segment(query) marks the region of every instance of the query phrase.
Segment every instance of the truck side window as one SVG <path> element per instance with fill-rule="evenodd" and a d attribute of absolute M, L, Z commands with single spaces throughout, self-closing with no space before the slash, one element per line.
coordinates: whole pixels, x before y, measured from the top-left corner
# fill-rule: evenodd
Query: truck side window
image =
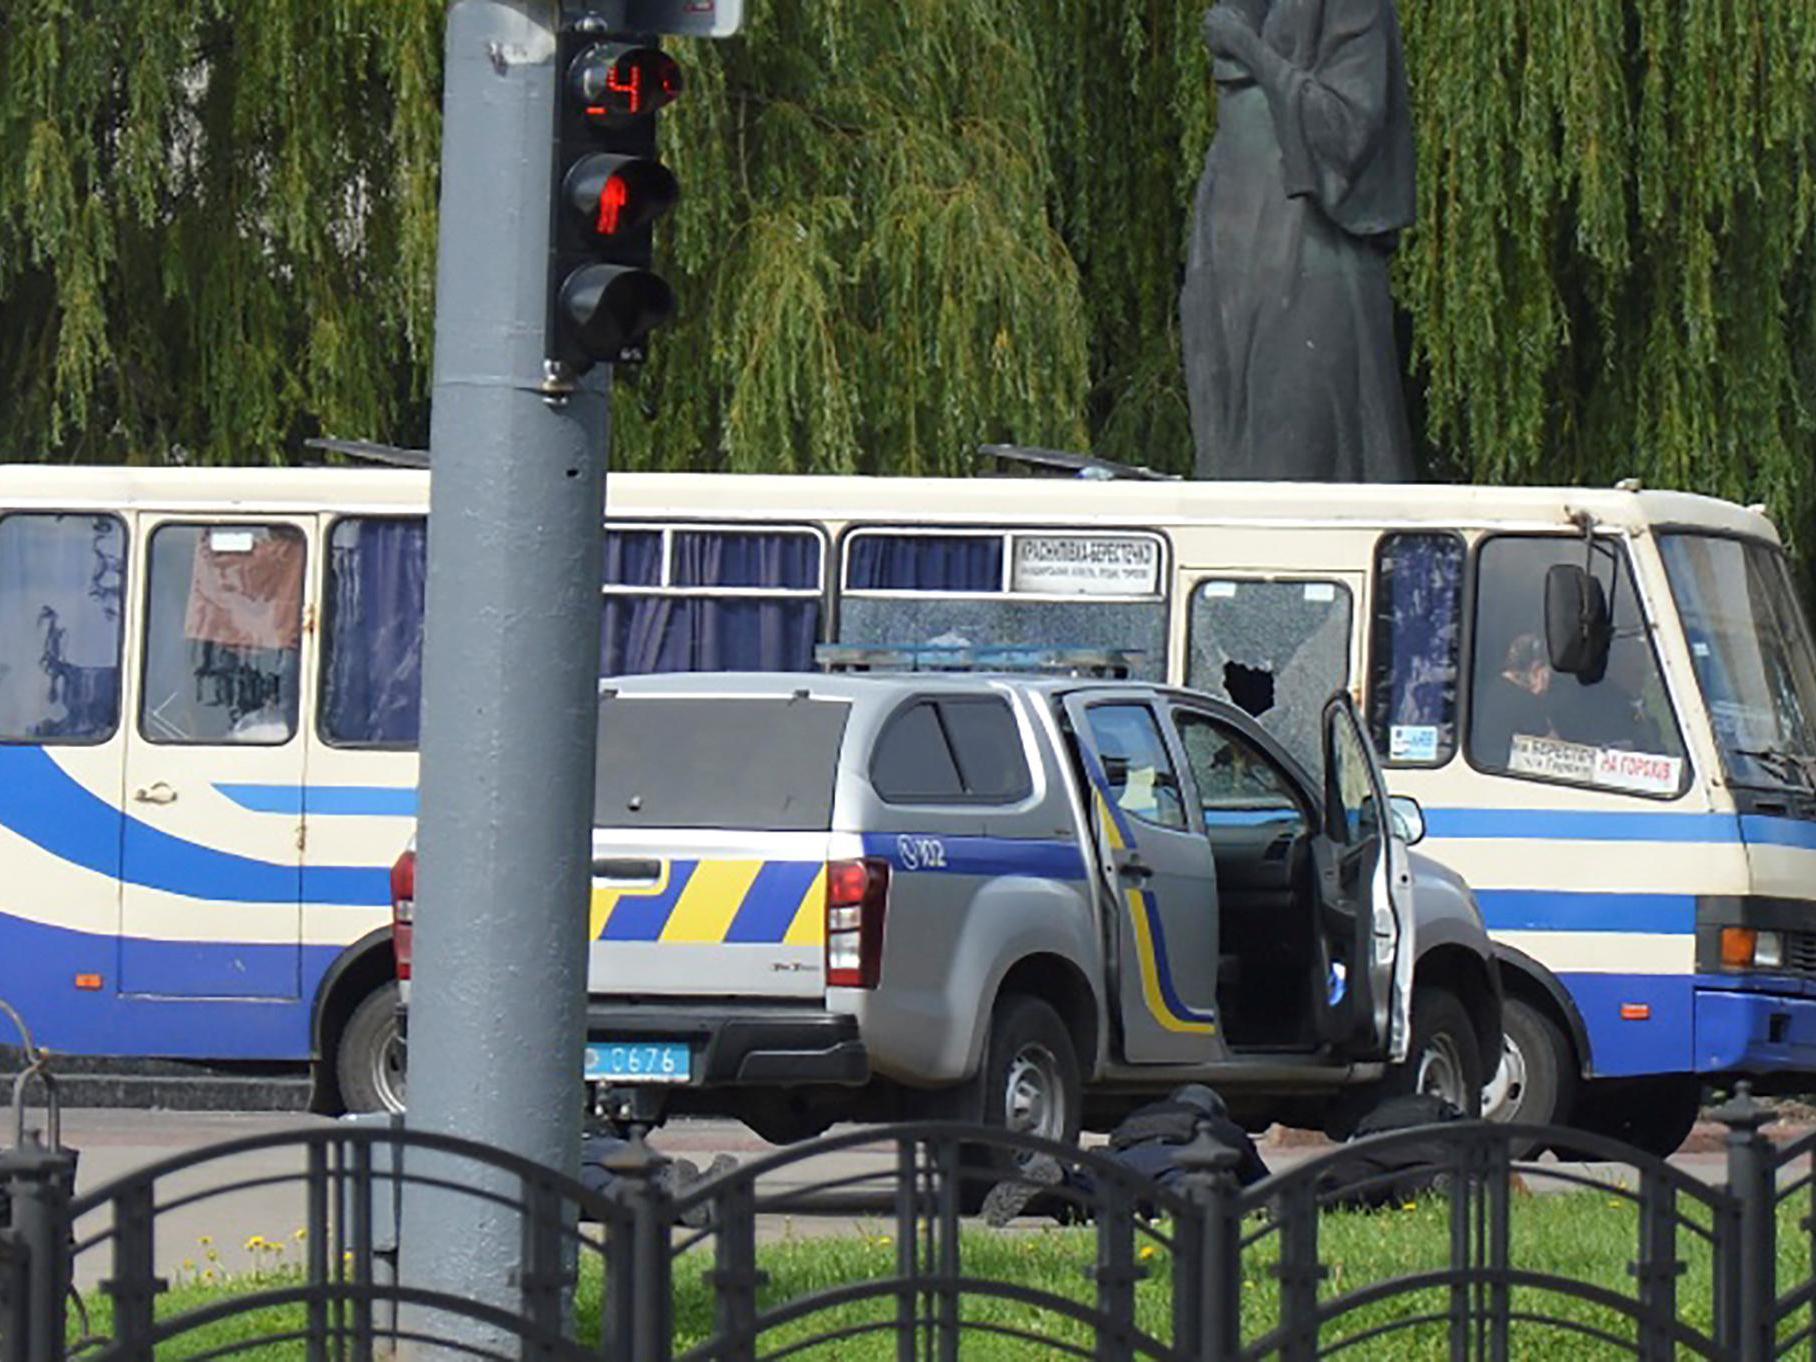
<path fill-rule="evenodd" d="M 872 784 L 881 798 L 890 803 L 1012 803 L 1026 797 L 1032 786 L 1015 719 L 1004 701 L 984 698 L 921 700 L 892 716 L 877 742 L 870 770 Z"/>
<path fill-rule="evenodd" d="M 1140 704 L 1099 704 L 1089 709 L 1092 736 L 1103 763 L 1111 797 L 1124 812 L 1167 829 L 1185 830 L 1188 825 L 1180 784 L 1153 712 Z"/>
<path fill-rule="evenodd" d="M 1553 673 L 1545 638 L 1544 601 L 1546 572 L 1556 563 L 1585 564 L 1585 546 L 1582 537 L 1503 535 L 1483 542 L 1477 572 L 1475 636 L 1468 749 L 1471 762 L 1482 769 L 1523 777 L 1667 798 L 1681 794 L 1689 775 L 1681 736 L 1634 585 L 1633 570 L 1623 546 L 1611 540 L 1600 541 L 1590 566 L 1607 593 L 1615 633 L 1604 674 L 1591 678 Z"/>
<path fill-rule="evenodd" d="M 0 518 L 0 741 L 35 743 L 90 743 L 106 741 L 116 729 L 119 709 L 126 535 L 122 522 L 111 516 L 88 514 L 14 514 Z"/>
<path fill-rule="evenodd" d="M 1396 765 L 1437 767 L 1447 764 L 1456 752 L 1465 543 L 1459 535 L 1448 533 L 1390 533 L 1380 539 L 1376 558 L 1368 715 L 1372 740 L 1385 762 Z"/>

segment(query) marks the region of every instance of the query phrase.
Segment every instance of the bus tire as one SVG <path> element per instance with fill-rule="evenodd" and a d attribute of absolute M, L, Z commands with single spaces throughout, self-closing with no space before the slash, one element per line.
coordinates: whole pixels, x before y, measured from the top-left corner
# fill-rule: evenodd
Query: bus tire
<path fill-rule="evenodd" d="M 1494 1122 L 1562 1126 L 1575 1104 L 1577 1077 L 1575 1051 L 1560 1027 L 1543 1010 L 1522 998 L 1510 995 L 1503 1004 L 1504 1054 L 1500 1071 L 1491 1076 L 1482 1116 Z M 1540 1146 L 1538 1141 L 1523 1141 L 1511 1148 L 1515 1159 L 1533 1156 Z"/>
<path fill-rule="evenodd" d="M 390 980 L 367 995 L 352 1012 L 343 1028 L 336 1054 L 336 1077 L 344 1109 L 350 1113 L 400 1113 L 404 1110 L 406 1065 L 405 1043 L 398 1015 L 398 985 Z"/>

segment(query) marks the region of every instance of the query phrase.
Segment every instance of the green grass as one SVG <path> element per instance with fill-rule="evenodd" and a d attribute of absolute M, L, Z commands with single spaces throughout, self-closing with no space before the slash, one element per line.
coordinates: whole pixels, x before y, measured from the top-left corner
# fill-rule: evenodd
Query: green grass
<path fill-rule="evenodd" d="M 1627 1199 L 1596 1193 L 1517 1198 L 1513 1211 L 1512 1260 L 1516 1267 L 1577 1277 L 1624 1296 L 1635 1290 L 1629 1271 L 1637 1235 L 1637 1211 Z M 1320 1231 L 1321 1259 L 1329 1273 L 1319 1293 L 1326 1300 L 1384 1279 L 1445 1266 L 1450 1237 L 1448 1204 L 1432 1200 L 1404 1210 L 1325 1216 Z M 1089 1304 L 1093 1295 L 1094 1231 L 1055 1228 L 997 1233 L 979 1229 L 962 1238 L 963 1271 Z M 765 1309 L 839 1286 L 887 1277 L 894 1271 L 897 1249 L 881 1225 L 833 1238 L 787 1238 L 762 1249 L 758 1258 L 769 1279 L 760 1295 Z M 160 1350 L 159 1356 L 179 1360 L 238 1343 L 248 1349 L 239 1356 L 274 1362 L 302 1356 L 302 1346 L 262 1344 L 258 1341 L 303 1326 L 302 1307 L 265 1308 L 200 1328 Z M 675 1342 L 677 1354 L 711 1337 L 714 1324 L 709 1255 L 693 1252 L 678 1262 L 674 1282 Z M 987 1297 L 967 1297 L 961 1311 L 967 1325 L 1011 1327 L 1083 1346 L 1090 1340 L 1084 1327 L 1053 1313 Z M 1243 1339 L 1251 1343 L 1279 1324 L 1279 1286 L 1272 1272 L 1278 1243 L 1270 1236 L 1244 1256 Z M 894 1321 L 895 1301 L 888 1298 L 836 1307 L 765 1333 L 760 1351 L 764 1354 L 833 1330 Z M 1523 1359 L 1593 1359 L 1631 1354 L 1556 1326 L 1515 1323 L 1512 1354 Z M 1679 1317 L 1701 1332 L 1711 1329 L 1711 1260 L 1704 1243 L 1682 1232 L 1678 1248 L 1687 1268 L 1678 1281 Z M 238 1295 L 297 1280 L 283 1269 L 222 1284 L 185 1280 L 160 1299 L 160 1318 L 169 1318 Z M 1412 1361 L 1448 1358 L 1448 1325 L 1424 1324 L 1346 1351 L 1341 1356 Z M 1431 1291 L 1370 1306 L 1330 1325 L 1325 1344 L 1391 1320 L 1447 1312 L 1448 1293 Z M 1166 1253 L 1149 1247 L 1140 1261 L 1150 1274 L 1136 1289 L 1139 1327 L 1164 1339 L 1170 1334 L 1171 1296 Z M 1515 1291 L 1513 1308 L 1555 1315 L 1630 1339 L 1633 1330 L 1616 1313 L 1551 1292 Z M 1798 1226 L 1809 1208 L 1786 1205 L 1779 1226 L 1779 1289 L 1784 1292 L 1810 1272 L 1809 1233 Z M 893 1336 L 880 1332 L 805 1350 L 795 1356 L 851 1362 L 895 1357 Z M 1048 1358 L 1058 1355 L 1049 1347 L 979 1332 L 968 1335 L 960 1350 L 966 1359 Z M 595 1265 L 583 1274 L 575 1312 L 582 1339 L 598 1338 L 601 1282 Z M 92 1302 L 97 1333 L 107 1332 L 106 1301 Z"/>

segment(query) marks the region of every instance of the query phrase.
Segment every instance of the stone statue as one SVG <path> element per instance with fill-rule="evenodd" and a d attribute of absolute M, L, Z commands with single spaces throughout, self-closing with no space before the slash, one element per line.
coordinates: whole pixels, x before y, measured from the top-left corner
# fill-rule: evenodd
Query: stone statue
<path fill-rule="evenodd" d="M 1414 222 L 1414 148 L 1401 36 L 1393 0 L 1226 0 L 1205 14 L 1204 31 L 1219 92 L 1218 126 L 1198 189 L 1188 266 L 1180 303 L 1185 367 L 1200 478 L 1392 482 L 1414 477 L 1389 283 L 1389 263 L 1400 232 Z"/>

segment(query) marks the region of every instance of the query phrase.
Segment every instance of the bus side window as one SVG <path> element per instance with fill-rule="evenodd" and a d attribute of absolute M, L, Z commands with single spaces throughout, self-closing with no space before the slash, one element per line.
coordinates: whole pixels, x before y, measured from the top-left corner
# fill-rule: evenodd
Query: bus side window
<path fill-rule="evenodd" d="M 607 528 L 603 584 L 602 675 L 725 670 L 812 671 L 822 622 L 824 548 L 821 535 L 805 527 L 726 528 L 613 524 Z"/>
<path fill-rule="evenodd" d="M 1603 674 L 1581 677 L 1552 672 L 1545 636 L 1544 600 L 1547 571 L 1556 563 L 1584 564 L 1584 540 L 1577 536 L 1499 535 L 1482 542 L 1477 573 L 1469 758 L 1476 767 L 1523 777 L 1666 798 L 1681 795 L 1689 774 L 1682 739 L 1634 585 L 1633 570 L 1624 547 L 1613 540 L 1599 540 L 1590 566 L 1609 599 L 1614 637 Z"/>
<path fill-rule="evenodd" d="M 1451 533 L 1389 533 L 1382 537 L 1377 548 L 1368 711 L 1372 739 L 1381 758 L 1394 765 L 1438 767 L 1447 764 L 1456 752 L 1463 582 L 1466 551 L 1462 537 Z"/>
<path fill-rule="evenodd" d="M 1189 685 L 1229 700 L 1254 717 L 1311 771 L 1322 768 L 1322 710 L 1333 692 L 1347 685 L 1353 604 L 1350 590 L 1341 582 L 1326 580 L 1211 579 L 1200 583 L 1193 594 L 1189 620 Z"/>
<path fill-rule="evenodd" d="M 329 540 L 319 727 L 325 741 L 342 746 L 414 747 L 419 737 L 426 554 L 426 519 L 348 517 L 336 521 Z"/>
<path fill-rule="evenodd" d="M 297 731 L 301 631 L 306 549 L 303 533 L 288 525 L 209 525 L 162 525 L 153 532 L 149 545 L 147 633 L 140 727 L 150 742 L 171 744 L 284 745 Z"/>
<path fill-rule="evenodd" d="M 108 515 L 19 513 L 0 517 L 0 741 L 31 743 L 97 743 L 106 741 L 117 729 L 120 697 L 126 538 L 123 522 Z"/>

